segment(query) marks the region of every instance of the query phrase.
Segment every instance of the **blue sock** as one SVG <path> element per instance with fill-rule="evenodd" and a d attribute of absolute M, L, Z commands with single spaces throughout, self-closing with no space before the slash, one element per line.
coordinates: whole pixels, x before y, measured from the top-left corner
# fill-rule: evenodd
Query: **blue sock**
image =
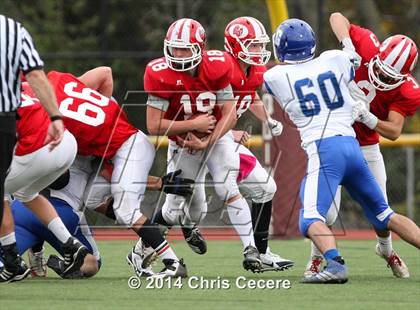
<path fill-rule="evenodd" d="M 341 255 L 340 254 L 337 249 L 331 249 L 327 251 L 323 254 L 326 260 L 332 260 L 336 257 Z"/>

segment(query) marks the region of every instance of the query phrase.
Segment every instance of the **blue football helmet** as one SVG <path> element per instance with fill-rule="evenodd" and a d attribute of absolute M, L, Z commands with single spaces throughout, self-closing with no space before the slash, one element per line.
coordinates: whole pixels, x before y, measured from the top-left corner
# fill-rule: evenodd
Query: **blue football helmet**
<path fill-rule="evenodd" d="M 316 46 L 316 40 L 314 32 L 309 24 L 302 20 L 292 18 L 294 19 L 289 19 L 280 24 L 273 36 L 273 49 L 275 57 L 281 62 L 290 63 L 300 63 L 311 59 L 314 57 Z"/>

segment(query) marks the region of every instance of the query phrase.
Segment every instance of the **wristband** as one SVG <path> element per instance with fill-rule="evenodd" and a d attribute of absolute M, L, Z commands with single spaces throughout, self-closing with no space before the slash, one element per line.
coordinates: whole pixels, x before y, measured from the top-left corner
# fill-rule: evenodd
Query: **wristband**
<path fill-rule="evenodd" d="M 51 122 L 58 120 L 62 120 L 62 117 L 59 115 L 54 115 L 50 117 Z"/>
<path fill-rule="evenodd" d="M 368 118 L 365 123 L 365 125 L 369 128 L 373 130 L 375 129 L 378 123 L 378 119 L 373 113 L 369 112 L 368 117 Z"/>
<path fill-rule="evenodd" d="M 349 37 L 344 38 L 341 42 L 341 46 L 344 48 L 347 48 L 353 50 L 354 52 L 355 48 L 352 41 Z"/>

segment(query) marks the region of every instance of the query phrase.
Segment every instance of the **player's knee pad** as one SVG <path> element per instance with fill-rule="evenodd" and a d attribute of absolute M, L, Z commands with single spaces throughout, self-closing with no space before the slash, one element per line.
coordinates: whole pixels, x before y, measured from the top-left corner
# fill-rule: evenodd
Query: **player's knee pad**
<path fill-rule="evenodd" d="M 238 172 L 232 170 L 227 172 L 222 170 L 213 172 L 212 176 L 214 181 L 214 187 L 216 192 L 218 196 L 222 201 L 226 201 L 235 196 L 240 194 L 239 188 L 237 182 L 237 178 Z M 199 197 L 199 199 L 205 201 L 205 197 Z"/>
<path fill-rule="evenodd" d="M 140 204 L 141 200 L 138 197 L 138 193 L 132 192 L 124 191 L 126 192 L 117 192 L 113 194 L 114 200 L 113 209 L 118 223 L 126 225 L 131 227 L 135 223 L 137 222 L 142 215 L 140 211 Z"/>
<path fill-rule="evenodd" d="M 201 222 L 202 219 L 204 219 L 207 213 L 207 211 L 208 207 L 206 202 L 205 201 L 197 205 L 190 205 L 189 208 L 186 209 L 186 215 L 190 221 L 197 224 Z"/>
<path fill-rule="evenodd" d="M 325 217 L 326 219 L 326 225 L 328 226 L 332 226 L 335 222 L 338 216 L 340 208 L 341 200 L 341 186 L 338 186 L 334 199 Z"/>
<path fill-rule="evenodd" d="M 308 230 L 311 225 L 315 222 L 320 221 L 324 223 L 325 223 L 325 220 L 320 218 L 305 218 L 304 215 L 304 211 L 303 207 L 300 211 L 299 220 L 299 229 L 301 233 L 304 237 L 308 237 Z"/>
<path fill-rule="evenodd" d="M 388 230 L 388 223 L 390 219 L 390 218 L 394 213 L 394 211 L 389 206 L 386 208 L 382 208 L 381 212 L 376 215 L 374 215 L 370 212 L 365 212 L 369 222 L 373 225 L 375 229 L 380 230 Z"/>
<path fill-rule="evenodd" d="M 16 199 L 24 203 L 27 202 L 29 202 L 33 200 L 39 196 L 39 193 L 32 194 L 32 193 L 19 192 L 15 192 L 13 195 L 14 199 Z"/>
<path fill-rule="evenodd" d="M 185 217 L 185 213 L 183 208 L 186 202 L 185 203 L 185 198 L 178 196 L 170 194 L 167 194 L 165 202 L 162 208 L 162 215 L 164 219 L 167 223 L 171 225 L 175 225 L 181 223 Z"/>
<path fill-rule="evenodd" d="M 267 181 L 266 183 L 257 184 L 259 185 L 252 191 L 251 196 L 253 202 L 258 203 L 264 203 L 272 200 L 277 190 L 277 186 L 273 178 L 270 176 Z"/>
<path fill-rule="evenodd" d="M 332 205 L 328 211 L 328 212 L 326 216 L 326 220 L 325 222 L 327 226 L 332 226 L 335 222 L 338 216 L 338 209 L 334 206 L 336 205 Z"/>
<path fill-rule="evenodd" d="M 85 207 L 90 210 L 94 210 L 104 203 L 112 196 L 111 191 L 111 186 L 103 177 L 99 176 L 94 180 L 90 180 L 86 187 L 85 194 L 83 198 Z M 121 188 L 119 191 L 122 192 Z"/>

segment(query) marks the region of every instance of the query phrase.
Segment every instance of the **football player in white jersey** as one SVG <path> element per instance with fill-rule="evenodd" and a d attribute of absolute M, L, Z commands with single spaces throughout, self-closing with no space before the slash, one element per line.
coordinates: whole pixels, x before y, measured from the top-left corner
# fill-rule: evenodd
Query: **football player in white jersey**
<path fill-rule="evenodd" d="M 354 76 L 353 59 L 345 52 L 336 50 L 326 51 L 313 60 L 316 44 L 314 32 L 306 22 L 298 19 L 288 19 L 279 26 L 273 38 L 274 52 L 277 59 L 283 64 L 270 69 L 264 76 L 266 89 L 275 97 L 297 127 L 300 133 L 302 145 L 308 156 L 307 173 L 301 184 L 300 196 L 303 207 L 300 212 L 299 225 L 302 234 L 312 240 L 325 257 L 327 264 L 323 271 L 301 281 L 305 283 L 345 283 L 348 279 L 346 266 L 337 248 L 334 236 L 325 223 L 325 219 L 339 185 L 343 185 L 354 199 L 361 205 L 369 222 L 378 230 L 390 230 L 396 232 L 402 239 L 420 249 L 420 228 L 411 220 L 394 212 L 388 205 L 380 188 L 363 157 L 352 126 L 355 119 L 361 121 L 359 108 L 364 102 L 354 100 L 351 95 L 351 89 L 356 86 L 353 80 Z"/>

